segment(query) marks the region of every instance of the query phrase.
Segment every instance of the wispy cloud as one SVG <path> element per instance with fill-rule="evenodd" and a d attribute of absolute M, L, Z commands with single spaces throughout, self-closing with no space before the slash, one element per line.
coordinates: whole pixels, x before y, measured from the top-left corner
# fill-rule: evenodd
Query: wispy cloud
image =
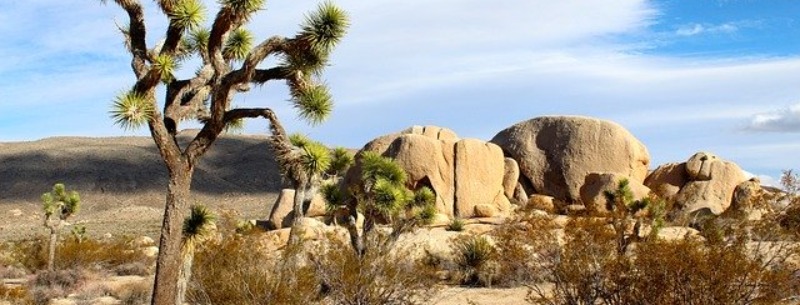
<path fill-rule="evenodd" d="M 764 132 L 800 132 L 800 102 L 783 109 L 775 111 L 757 114 L 753 116 L 746 130 Z"/>
<path fill-rule="evenodd" d="M 728 22 L 729 23 L 717 24 L 710 24 L 692 23 L 680 25 L 675 32 L 676 35 L 681 36 L 694 36 L 704 34 L 728 34 L 736 32 L 739 30 L 742 23 Z"/>

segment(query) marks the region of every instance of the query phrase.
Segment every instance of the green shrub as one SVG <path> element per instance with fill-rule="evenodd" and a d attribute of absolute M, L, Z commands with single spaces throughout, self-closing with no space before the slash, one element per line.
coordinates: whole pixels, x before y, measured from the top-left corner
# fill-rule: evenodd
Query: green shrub
<path fill-rule="evenodd" d="M 451 221 L 446 229 L 446 230 L 450 231 L 454 231 L 458 232 L 463 231 L 465 223 L 463 219 L 457 218 L 456 218 Z"/>
<path fill-rule="evenodd" d="M 452 247 L 455 254 L 455 263 L 460 274 L 461 283 L 465 285 L 476 286 L 480 285 L 487 286 L 491 286 L 493 279 L 497 273 L 496 266 L 493 262 L 497 256 L 497 251 L 486 236 L 471 236 L 469 237 L 457 238 L 453 243 Z"/>

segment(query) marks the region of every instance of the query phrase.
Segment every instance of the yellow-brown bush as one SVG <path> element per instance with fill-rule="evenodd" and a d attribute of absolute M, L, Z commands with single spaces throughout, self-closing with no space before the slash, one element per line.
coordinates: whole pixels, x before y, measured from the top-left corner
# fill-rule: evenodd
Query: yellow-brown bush
<path fill-rule="evenodd" d="M 415 260 L 411 254 L 411 249 L 394 247 L 378 236 L 368 241 L 367 250 L 363 256 L 359 256 L 347 242 L 339 239 L 332 238 L 320 247 L 313 259 L 317 274 L 325 289 L 325 300 L 333 304 L 356 305 L 402 305 L 429 304 L 429 299 L 435 291 L 436 280 L 434 274 L 434 270 L 421 261 Z"/>
<path fill-rule="evenodd" d="M 186 299 L 191 304 L 239 305 L 274 304 L 310 304 L 319 297 L 320 286 L 313 269 L 308 266 L 296 267 L 286 262 L 288 256 L 255 250 L 254 245 L 259 244 L 260 231 L 249 234 L 230 234 L 218 241 L 206 243 L 198 248 L 196 252 Z"/>
<path fill-rule="evenodd" d="M 120 237 L 108 240 L 90 239 L 86 238 L 80 239 L 70 237 L 60 241 L 56 249 L 55 265 L 57 269 L 80 269 L 97 271 L 104 270 L 116 272 L 118 267 L 126 275 L 131 275 L 132 270 L 138 275 L 146 275 L 150 268 L 138 268 L 138 271 L 132 269 L 132 265 L 145 266 L 150 266 L 153 262 L 151 258 L 146 257 L 142 251 L 133 246 L 132 238 Z M 46 243 L 43 236 L 42 238 L 14 242 L 10 246 L 11 255 L 15 262 L 31 272 L 44 269 L 47 265 L 47 252 Z"/>
<path fill-rule="evenodd" d="M 529 268 L 532 291 L 527 301 L 536 304 L 711 304 L 771 304 L 784 298 L 800 294 L 797 275 L 797 266 L 786 262 L 787 257 L 797 254 L 797 247 L 791 243 L 749 242 L 740 231 L 738 235 L 727 235 L 715 241 L 698 238 L 690 238 L 667 241 L 656 238 L 646 238 L 634 244 L 628 253 L 619 253 L 615 246 L 616 233 L 604 218 L 575 218 L 565 227 L 563 245 L 553 249 L 554 244 L 536 250 L 534 255 L 528 256 L 530 264 Z M 499 240 L 498 244 L 501 250 L 508 241 Z M 526 243 L 517 237 L 516 243 Z M 542 245 L 540 240 L 530 245 Z"/>

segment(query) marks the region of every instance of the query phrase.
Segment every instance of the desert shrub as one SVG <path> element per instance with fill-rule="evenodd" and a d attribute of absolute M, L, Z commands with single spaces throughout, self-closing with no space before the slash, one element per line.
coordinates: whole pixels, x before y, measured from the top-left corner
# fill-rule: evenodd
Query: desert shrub
<path fill-rule="evenodd" d="M 27 275 L 28 273 L 23 269 L 19 267 L 12 265 L 6 266 L 0 265 L 0 279 L 12 279 L 21 278 Z"/>
<path fill-rule="evenodd" d="M 493 284 L 504 287 L 509 287 L 533 284 L 543 280 L 547 265 L 535 264 L 559 253 L 561 248 L 558 242 L 558 233 L 549 216 L 543 216 L 532 214 L 520 214 L 517 219 L 497 228 L 491 233 L 497 250 L 496 260 L 499 270 Z"/>
<path fill-rule="evenodd" d="M 152 293 L 152 284 L 146 281 L 137 282 L 128 284 L 111 293 L 112 296 L 119 300 L 122 305 L 140 305 L 149 304 Z"/>
<path fill-rule="evenodd" d="M 453 242 L 452 247 L 455 254 L 454 261 L 461 278 L 461 283 L 465 285 L 478 286 L 478 285 L 491 286 L 493 278 L 498 271 L 494 262 L 497 256 L 497 251 L 494 246 L 486 236 L 469 236 L 455 239 Z"/>
<path fill-rule="evenodd" d="M 60 270 L 44 270 L 37 272 L 33 279 L 28 282 L 28 289 L 30 296 L 34 304 L 48 304 L 51 299 L 65 297 L 76 290 L 82 284 L 86 281 L 87 277 L 86 273 L 82 271 L 73 269 L 64 269 Z"/>
<path fill-rule="evenodd" d="M 4 303 L 1 301 L 6 301 L 11 304 L 20 305 L 24 305 L 33 304 L 33 300 L 31 299 L 28 291 L 26 287 L 22 286 L 12 287 L 8 287 L 5 285 L 0 284 L 0 303 Z"/>
<path fill-rule="evenodd" d="M 361 256 L 354 252 L 348 243 L 339 239 L 331 239 L 318 250 L 313 260 L 318 277 L 325 288 L 325 294 L 326 300 L 334 304 L 357 305 L 372 305 L 385 304 L 390 305 L 411 304 L 429 304 L 429 300 L 435 290 L 435 282 L 434 269 L 426 265 L 421 260 L 415 260 L 411 254 L 411 249 L 405 249 L 393 248 L 378 236 L 369 241 L 368 250 Z"/>
<path fill-rule="evenodd" d="M 576 219 L 567 224 L 565 231 L 565 244 L 554 254 L 533 256 L 536 267 L 543 271 L 544 281 L 532 285 L 533 289 L 528 301 L 538 304 L 770 304 L 800 292 L 796 277 L 797 267 L 785 262 L 788 257 L 797 253 L 796 247 L 788 243 L 753 243 L 743 238 L 744 234 L 724 237 L 713 241 L 695 238 L 666 241 L 655 238 L 642 240 L 634 245 L 629 253 L 619 253 L 615 247 L 616 232 L 604 219 Z"/>
<path fill-rule="evenodd" d="M 73 238 L 69 238 L 59 245 L 58 251 L 59 255 L 56 259 L 56 265 L 62 268 L 77 268 L 114 270 L 121 266 L 133 264 L 144 264 L 149 265 L 152 261 L 148 258 L 138 249 L 132 246 L 132 238 L 123 237 L 119 237 L 109 240 L 85 239 L 81 241 Z"/>
<path fill-rule="evenodd" d="M 454 218 L 448 225 L 446 229 L 449 231 L 454 231 L 458 232 L 463 231 L 465 223 L 463 219 L 458 218 Z"/>
<path fill-rule="evenodd" d="M 57 247 L 58 254 L 55 259 L 55 265 L 59 268 L 68 269 L 114 270 L 119 266 L 131 264 L 143 264 L 147 266 L 152 264 L 152 259 L 147 257 L 132 245 L 132 238 L 120 237 L 110 240 L 102 240 L 86 238 L 80 239 L 70 237 L 62 240 Z M 41 270 L 47 266 L 47 250 L 43 237 L 38 239 L 18 241 L 11 245 L 11 254 L 14 260 L 29 271 Z"/>
<path fill-rule="evenodd" d="M 186 301 L 192 304 L 213 304 L 217 305 L 234 304 L 245 304 L 249 305 L 262 304 L 310 304 L 319 296 L 320 286 L 313 269 L 308 266 L 298 266 L 286 263 L 289 259 L 289 254 L 267 253 L 253 246 L 259 244 L 262 234 L 256 232 L 251 234 L 227 234 L 220 240 L 203 244 L 196 250 L 192 272 L 192 276 L 187 290 Z"/>

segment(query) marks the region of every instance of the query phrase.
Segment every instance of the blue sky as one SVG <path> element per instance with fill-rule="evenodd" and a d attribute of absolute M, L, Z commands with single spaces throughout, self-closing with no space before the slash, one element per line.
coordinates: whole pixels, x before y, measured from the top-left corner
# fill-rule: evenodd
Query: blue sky
<path fill-rule="evenodd" d="M 298 121 L 288 103 L 283 84 L 270 84 L 238 97 L 235 104 L 242 106 L 266 105 L 275 109 L 291 131 L 302 132 L 333 145 L 359 147 L 374 137 L 417 124 L 433 124 L 451 128 L 463 137 L 489 139 L 502 129 L 520 121 L 543 115 L 583 115 L 612 120 L 624 125 L 648 147 L 654 165 L 685 160 L 696 151 L 710 151 L 740 164 L 743 168 L 766 179 L 779 176 L 781 169 L 800 168 L 797 157 L 800 141 L 800 1 L 712 0 L 651 1 L 635 0 L 516 0 L 494 1 L 462 0 L 341 0 L 336 3 L 350 12 L 353 24 L 324 76 L 338 102 L 334 114 L 327 122 L 315 128 Z M 145 130 L 130 132 L 115 127 L 107 116 L 112 98 L 134 81 L 127 56 L 114 24 L 128 22 L 125 15 L 118 7 L 85 0 L 0 1 L 0 128 L 0 141 L 22 141 L 54 136 L 102 136 L 147 135 Z M 318 1 L 308 0 L 274 1 L 248 27 L 259 37 L 294 34 L 301 19 Z M 149 0 L 145 1 L 151 46 L 159 39 L 167 23 Z M 249 122 L 246 133 L 266 133 L 264 122 Z M 186 77 L 195 69 L 192 62 L 183 65 Z M 212 13 L 216 2 L 206 1 Z"/>

